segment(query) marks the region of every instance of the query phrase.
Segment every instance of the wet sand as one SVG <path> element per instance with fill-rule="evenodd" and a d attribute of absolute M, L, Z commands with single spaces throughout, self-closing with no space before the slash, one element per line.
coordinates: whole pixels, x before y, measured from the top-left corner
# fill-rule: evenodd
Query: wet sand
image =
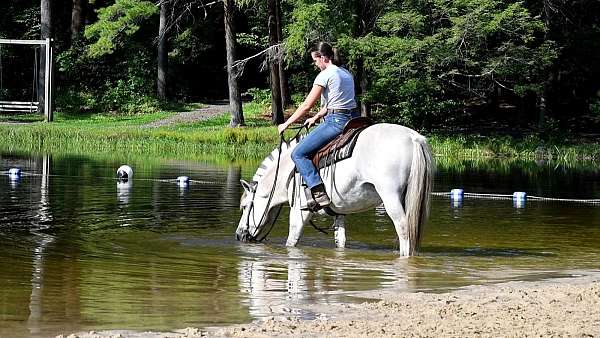
<path fill-rule="evenodd" d="M 311 306 L 309 311 L 320 314 L 315 320 L 303 320 L 291 317 L 273 317 L 255 321 L 249 324 L 202 329 L 188 328 L 171 332 L 146 332 L 112 331 L 80 333 L 62 336 L 71 338 L 140 337 L 146 338 L 165 337 L 325 337 L 485 337 L 600 337 L 600 272 L 581 272 L 581 277 L 556 279 L 534 282 L 511 282 L 494 285 L 474 286 L 442 294 L 398 292 L 383 290 L 361 293 L 356 296 L 374 299 L 360 304 L 343 304 L 328 306 Z"/>

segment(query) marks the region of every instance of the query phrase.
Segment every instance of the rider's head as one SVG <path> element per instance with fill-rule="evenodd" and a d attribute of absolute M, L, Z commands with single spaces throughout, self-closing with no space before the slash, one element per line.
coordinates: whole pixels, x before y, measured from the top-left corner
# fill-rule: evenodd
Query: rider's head
<path fill-rule="evenodd" d="M 311 52 L 311 57 L 317 67 L 321 70 L 325 69 L 329 64 L 339 65 L 340 61 L 337 49 L 332 47 L 331 45 L 325 42 L 319 42 Z"/>

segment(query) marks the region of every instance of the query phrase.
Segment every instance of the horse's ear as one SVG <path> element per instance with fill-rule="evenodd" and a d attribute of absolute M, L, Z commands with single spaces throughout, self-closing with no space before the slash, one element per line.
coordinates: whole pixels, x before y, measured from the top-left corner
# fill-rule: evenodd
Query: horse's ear
<path fill-rule="evenodd" d="M 245 191 L 249 193 L 253 193 L 255 192 L 256 184 L 254 181 L 249 183 L 246 181 L 242 179 L 240 181 Z"/>

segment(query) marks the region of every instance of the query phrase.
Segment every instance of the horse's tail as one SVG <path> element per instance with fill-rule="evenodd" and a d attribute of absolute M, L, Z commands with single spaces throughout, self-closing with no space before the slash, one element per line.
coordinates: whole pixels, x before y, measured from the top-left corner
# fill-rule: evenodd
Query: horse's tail
<path fill-rule="evenodd" d="M 405 197 L 405 209 L 407 218 L 407 222 L 409 241 L 409 255 L 415 255 L 419 251 L 422 234 L 422 230 L 429 215 L 430 195 L 433 185 L 433 179 L 435 168 L 433 156 L 429 145 L 424 137 L 416 133 L 412 136 L 413 144 L 413 153 L 411 167 Z"/>

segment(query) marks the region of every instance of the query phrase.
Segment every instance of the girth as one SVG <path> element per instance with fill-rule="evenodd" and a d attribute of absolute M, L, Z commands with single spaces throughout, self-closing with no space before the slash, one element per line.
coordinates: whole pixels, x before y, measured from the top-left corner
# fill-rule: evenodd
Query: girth
<path fill-rule="evenodd" d="M 351 156 L 354 147 L 359 134 L 365 129 L 373 123 L 368 117 L 356 117 L 348 121 L 344 127 L 343 132 L 319 150 L 312 158 L 313 163 L 317 169 L 319 169 L 347 158 Z"/>

